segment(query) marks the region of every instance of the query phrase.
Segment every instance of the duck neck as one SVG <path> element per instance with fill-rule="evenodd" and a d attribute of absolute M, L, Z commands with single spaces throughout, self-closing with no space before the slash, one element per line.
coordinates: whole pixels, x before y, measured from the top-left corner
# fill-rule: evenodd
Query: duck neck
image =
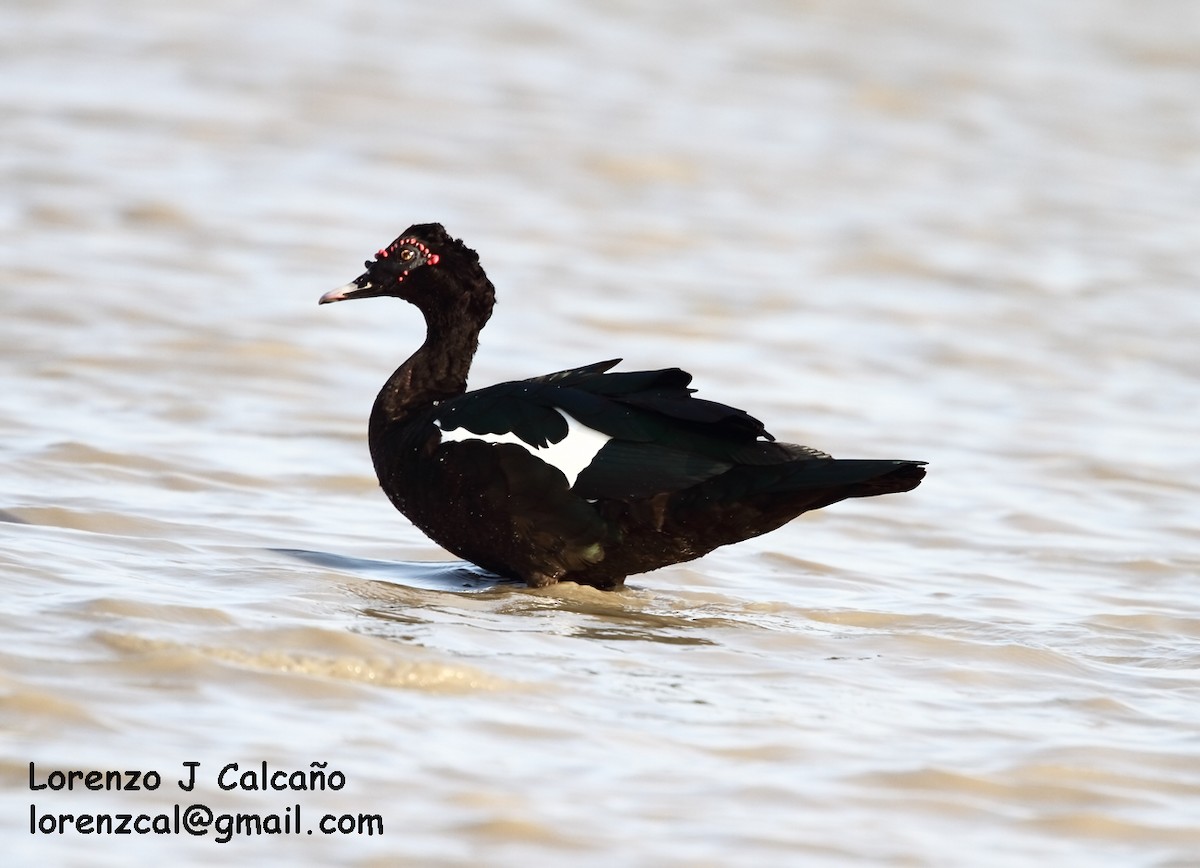
<path fill-rule="evenodd" d="M 378 395 L 371 415 L 370 426 L 373 431 L 399 422 L 441 401 L 465 393 L 469 370 L 478 345 L 479 334 L 488 317 L 480 319 L 461 314 L 457 317 L 440 316 L 435 312 L 426 312 L 426 338 L 422 346 L 391 375 Z"/>

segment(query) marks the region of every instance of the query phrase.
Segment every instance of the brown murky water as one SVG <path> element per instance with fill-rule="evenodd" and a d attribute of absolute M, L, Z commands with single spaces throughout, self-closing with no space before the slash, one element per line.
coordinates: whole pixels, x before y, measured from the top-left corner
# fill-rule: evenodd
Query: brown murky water
<path fill-rule="evenodd" d="M 1200 425 L 1200 17 L 1194 4 L 869 2 L 397 4 L 312 0 L 255 4 L 50 1 L 0 9 L 0 92 L 4 129 L 0 552 L 4 581 L 1 829 L 11 864 L 123 865 L 156 858 L 170 864 L 527 865 L 1059 864 L 1200 865 Z M 366 415 L 378 384 L 422 338 L 415 311 L 388 300 L 318 310 L 316 300 L 410 222 L 438 219 L 480 251 L 501 297 L 472 377 L 477 385 L 622 355 L 630 368 L 678 364 L 695 372 L 702 394 L 750 409 L 778 435 L 847 456 L 929 459 L 930 479 L 912 495 L 841 505 L 702 561 L 634 579 L 625 593 L 497 587 L 459 569 L 393 511 L 376 487 L 365 448 Z M 126 813 L 173 825 L 175 804 L 212 809 L 209 834 L 80 834 L 77 816 Z M 341 789 L 223 790 L 222 767 L 257 770 L 342 772 Z M 157 790 L 53 790 L 54 770 L 157 770 Z M 300 834 L 220 836 L 221 814 L 271 814 Z M 383 835 L 358 834 L 359 815 L 382 817 Z M 201 762 L 194 791 L 180 790 L 186 762 Z"/>

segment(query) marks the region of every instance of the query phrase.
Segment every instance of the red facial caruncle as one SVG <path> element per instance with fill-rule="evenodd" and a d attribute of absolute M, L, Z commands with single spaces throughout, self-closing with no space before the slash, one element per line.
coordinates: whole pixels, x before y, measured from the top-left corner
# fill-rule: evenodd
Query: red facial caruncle
<path fill-rule="evenodd" d="M 399 239 L 388 247 L 377 251 L 376 260 L 388 259 L 394 255 L 399 259 L 405 269 L 403 273 L 397 276 L 397 282 L 402 282 L 412 269 L 420 265 L 436 266 L 440 260 L 440 256 L 430 250 L 428 246 L 418 239 L 411 237 L 405 237 Z"/>

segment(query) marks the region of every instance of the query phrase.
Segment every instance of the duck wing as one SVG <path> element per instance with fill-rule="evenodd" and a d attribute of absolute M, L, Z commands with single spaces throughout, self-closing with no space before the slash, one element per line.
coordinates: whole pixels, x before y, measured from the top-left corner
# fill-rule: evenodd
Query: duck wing
<path fill-rule="evenodd" d="M 573 492 L 580 498 L 633 500 L 683 490 L 722 474 L 739 465 L 766 466 L 811 459 L 828 459 L 826 454 L 806 447 L 777 443 L 760 421 L 740 409 L 693 397 L 690 374 L 677 368 L 648 371 L 608 373 L 621 360 L 610 360 L 521 381 L 501 383 L 441 403 L 435 419 L 446 440 L 478 439 L 524 445 L 531 454 L 562 469 Z"/>

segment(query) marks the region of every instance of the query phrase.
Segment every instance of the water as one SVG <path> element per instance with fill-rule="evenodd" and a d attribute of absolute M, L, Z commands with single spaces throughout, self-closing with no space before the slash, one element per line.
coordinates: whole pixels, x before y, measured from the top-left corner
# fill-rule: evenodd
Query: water
<path fill-rule="evenodd" d="M 3 831 L 12 864 L 123 865 L 133 861 L 461 865 L 1025 864 L 1200 864 L 1198 446 L 1200 183 L 1200 16 L 1188 2 L 935 5 L 930 2 L 449 4 L 334 2 L 165 4 L 11 3 L 1 13 L 0 91 L 6 134 L 0 305 L 3 612 Z M 701 561 L 634 578 L 624 593 L 496 585 L 457 565 L 395 514 L 375 485 L 364 442 L 373 393 L 422 336 L 415 311 L 385 300 L 317 309 L 316 300 L 409 223 L 437 219 L 479 251 L 500 295 L 472 379 L 479 385 L 624 355 L 627 368 L 680 365 L 694 372 L 703 395 L 750 409 L 779 436 L 847 456 L 928 459 L 931 476 L 912 494 L 843 504 Z M 29 834 L 30 814 L 165 813 L 197 802 L 223 813 L 301 814 L 309 835 L 241 836 Z M 344 788 L 297 792 L 220 789 L 221 768 L 258 769 L 342 771 Z M 54 769 L 159 771 L 155 791 L 30 790 L 29 762 L 43 784 Z M 323 814 L 383 817 L 383 835 L 321 833 Z M 179 789 L 188 762 L 201 762 L 194 792 Z"/>

